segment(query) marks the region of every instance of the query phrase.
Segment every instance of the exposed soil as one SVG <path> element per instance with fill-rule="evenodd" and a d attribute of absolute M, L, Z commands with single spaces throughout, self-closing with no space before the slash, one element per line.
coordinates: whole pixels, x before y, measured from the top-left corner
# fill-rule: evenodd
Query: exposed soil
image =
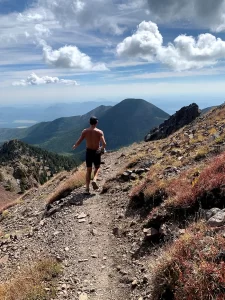
<path fill-rule="evenodd" d="M 58 297 L 54 300 L 66 299 L 71 300 L 78 299 L 109 300 L 148 299 L 150 295 L 148 267 L 143 254 L 138 256 L 134 253 L 139 253 L 142 243 L 141 221 L 135 216 L 126 216 L 126 212 L 129 202 L 128 192 L 132 182 L 112 181 L 109 191 L 104 194 L 94 192 L 89 196 L 84 195 L 84 187 L 74 190 L 69 196 L 54 203 L 47 214 L 45 208 L 45 198 L 60 184 L 54 179 L 51 183 L 32 191 L 23 199 L 24 203 L 9 210 L 9 214 L 0 222 L 0 229 L 5 234 L 11 234 L 11 239 L 0 243 L 0 258 L 5 257 L 4 262 L 1 266 L 0 283 L 12 276 L 17 268 L 31 263 L 39 258 L 51 256 L 62 262 L 63 270 L 58 287 Z M 115 178 L 117 173 L 121 171 L 127 163 L 130 154 L 138 147 L 146 147 L 145 143 L 105 155 L 99 182 L 101 189 L 105 181 L 111 178 Z"/>

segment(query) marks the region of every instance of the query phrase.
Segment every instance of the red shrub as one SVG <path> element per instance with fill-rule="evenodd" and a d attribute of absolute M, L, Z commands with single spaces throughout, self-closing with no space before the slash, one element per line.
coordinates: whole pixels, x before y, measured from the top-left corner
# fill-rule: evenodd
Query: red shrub
<path fill-rule="evenodd" d="M 170 206 L 175 206 L 184 207 L 192 205 L 195 201 L 195 197 L 193 193 L 193 190 L 191 182 L 188 178 L 187 173 L 185 173 L 180 176 L 180 177 L 175 179 L 169 183 L 168 187 L 166 188 L 166 192 L 168 195 L 167 205 Z"/>
<path fill-rule="evenodd" d="M 216 258 L 225 246 L 225 240 L 220 233 L 216 234 L 201 223 L 191 227 L 186 234 L 179 239 L 161 258 L 155 269 L 154 288 L 154 299 L 159 299 L 166 289 L 172 291 L 176 300 L 190 300 L 221 299 L 225 286 L 225 265 L 223 260 L 217 260 Z"/>
<path fill-rule="evenodd" d="M 223 154 L 215 158 L 212 161 L 209 165 L 209 166 L 204 169 L 201 173 L 199 177 L 199 179 L 194 187 L 194 192 L 196 196 L 200 197 L 204 195 L 206 191 L 211 191 L 215 189 L 224 189 L 225 187 L 225 153 L 223 153 Z"/>

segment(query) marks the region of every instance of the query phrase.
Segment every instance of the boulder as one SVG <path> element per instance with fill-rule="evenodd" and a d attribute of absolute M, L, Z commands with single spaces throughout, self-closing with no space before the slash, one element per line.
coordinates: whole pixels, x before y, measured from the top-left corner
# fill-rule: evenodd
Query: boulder
<path fill-rule="evenodd" d="M 218 208 L 213 208 L 211 209 L 206 212 L 206 216 L 207 220 L 208 220 L 219 212 L 222 211 Z"/>
<path fill-rule="evenodd" d="M 225 212 L 221 211 L 220 211 L 217 213 L 208 220 L 208 225 L 212 227 L 220 227 L 224 225 L 225 225 Z"/>

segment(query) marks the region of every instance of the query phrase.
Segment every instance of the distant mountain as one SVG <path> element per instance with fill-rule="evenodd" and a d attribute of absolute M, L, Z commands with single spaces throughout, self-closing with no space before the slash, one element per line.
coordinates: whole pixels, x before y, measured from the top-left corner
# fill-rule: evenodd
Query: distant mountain
<path fill-rule="evenodd" d="M 50 105 L 40 105 L 36 104 L 17 107 L 16 106 L 12 107 L 0 106 L 0 128 L 10 128 L 29 127 L 37 123 L 41 122 L 45 122 L 52 121 L 58 118 L 65 117 L 69 117 L 74 116 L 83 115 L 92 110 L 102 105 L 108 106 L 112 106 L 116 104 L 116 102 L 109 101 L 102 99 L 97 100 L 99 101 L 80 102 L 66 103 L 58 103 Z"/>
<path fill-rule="evenodd" d="M 115 149 L 136 142 L 141 141 L 151 127 L 154 127 L 160 124 L 170 116 L 160 109 L 145 100 L 139 99 L 126 99 L 113 107 L 107 106 L 101 106 L 82 116 L 78 116 L 66 118 L 57 119 L 51 122 L 43 122 L 26 129 L 18 129 L 4 130 L 0 129 L 0 142 L 8 136 L 11 138 L 17 138 L 17 136 L 25 142 L 29 144 L 32 144 L 53 152 L 64 154 L 72 154 L 72 145 L 78 138 L 83 128 L 89 127 L 89 119 L 91 115 L 96 115 L 99 119 L 99 127 L 104 131 L 107 142 L 108 149 Z M 82 152 L 85 148 L 85 142 L 74 152 L 77 153 Z"/>

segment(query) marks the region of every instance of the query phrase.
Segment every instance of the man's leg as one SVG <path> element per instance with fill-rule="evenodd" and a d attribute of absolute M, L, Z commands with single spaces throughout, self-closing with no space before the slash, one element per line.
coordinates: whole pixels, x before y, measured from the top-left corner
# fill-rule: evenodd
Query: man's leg
<path fill-rule="evenodd" d="M 92 167 L 87 167 L 86 176 L 86 192 L 89 192 L 89 187 L 91 179 Z"/>
<path fill-rule="evenodd" d="M 96 182 L 100 169 L 100 166 L 95 166 L 94 175 L 94 177 L 92 183 L 93 189 L 96 190 L 99 188 Z"/>
<path fill-rule="evenodd" d="M 94 175 L 93 181 L 96 181 L 100 170 L 100 166 L 95 166 Z"/>
<path fill-rule="evenodd" d="M 101 159 L 101 154 L 99 153 L 97 153 L 95 154 L 94 163 L 95 168 L 94 173 L 94 177 L 92 183 L 93 189 L 96 190 L 99 188 L 96 182 L 100 169 Z"/>

